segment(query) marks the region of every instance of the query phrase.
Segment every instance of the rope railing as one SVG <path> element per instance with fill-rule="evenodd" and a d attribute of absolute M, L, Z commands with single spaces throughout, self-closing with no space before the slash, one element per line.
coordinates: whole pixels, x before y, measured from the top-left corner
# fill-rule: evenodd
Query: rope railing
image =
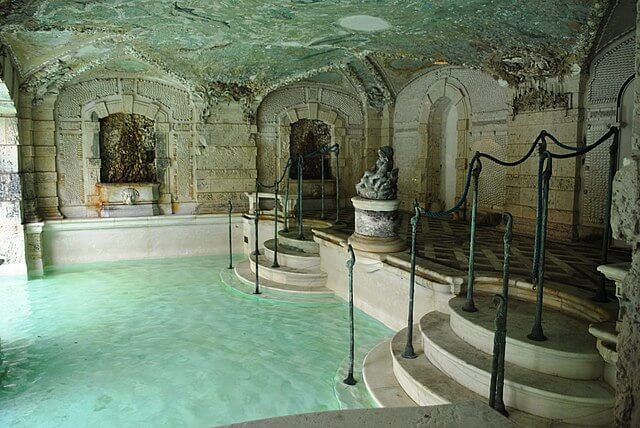
<path fill-rule="evenodd" d="M 255 248 L 252 254 L 255 258 L 255 289 L 254 294 L 260 294 L 259 273 L 259 259 L 260 255 L 259 246 L 259 193 L 260 189 L 273 189 L 275 198 L 274 217 L 274 254 L 271 268 L 280 268 L 278 259 L 279 247 L 278 243 L 279 237 L 278 221 L 279 213 L 279 193 L 282 182 L 286 179 L 284 203 L 283 225 L 282 232 L 289 232 L 289 212 L 290 172 L 295 162 L 297 169 L 297 220 L 298 232 L 297 239 L 305 240 L 303 218 L 304 213 L 303 202 L 303 183 L 302 176 L 304 160 L 313 158 L 320 157 L 322 170 L 321 183 L 322 190 L 321 195 L 321 218 L 324 218 L 325 195 L 324 188 L 325 181 L 324 170 L 324 159 L 327 154 L 335 153 L 336 159 L 336 222 L 338 222 L 340 213 L 339 194 L 339 144 L 330 145 L 324 145 L 315 151 L 300 155 L 290 156 L 287 160 L 282 174 L 274 180 L 273 184 L 264 183 L 256 178 L 254 209 L 254 232 Z"/>
<path fill-rule="evenodd" d="M 416 200 L 414 204 L 415 215 L 411 219 L 412 233 L 411 256 L 411 269 L 409 285 L 409 309 L 407 330 L 407 342 L 403 356 L 407 358 L 415 358 L 412 341 L 415 277 L 416 233 L 420 216 L 432 218 L 442 217 L 458 211 L 465 205 L 470 189 L 472 189 L 472 199 L 466 300 L 462 310 L 473 312 L 477 310 L 473 297 L 475 276 L 474 256 L 475 256 L 478 184 L 482 169 L 482 158 L 502 166 L 513 167 L 521 164 L 532 157 L 537 146 L 539 159 L 538 164 L 536 210 L 536 222 L 531 280 L 536 292 L 536 310 L 533 326 L 528 339 L 539 341 L 546 340 L 542 328 L 542 312 L 543 302 L 545 250 L 547 229 L 550 181 L 552 174 L 553 159 L 564 159 L 584 155 L 614 137 L 610 150 L 610 161 L 608 194 L 605 213 L 605 232 L 603 238 L 601 260 L 606 263 L 610 235 L 609 222 L 613 176 L 615 172 L 615 156 L 617 152 L 618 136 L 618 128 L 612 127 L 609 131 L 594 143 L 584 147 L 573 147 L 559 142 L 557 138 L 546 131 L 541 131 L 525 154 L 515 161 L 504 161 L 486 153 L 476 152 L 469 165 L 466 176 L 464 188 L 460 197 L 453 207 L 447 210 L 433 211 L 421 208 Z M 548 140 L 571 153 L 554 153 L 547 150 Z M 603 280 L 595 298 L 607 298 Z"/>

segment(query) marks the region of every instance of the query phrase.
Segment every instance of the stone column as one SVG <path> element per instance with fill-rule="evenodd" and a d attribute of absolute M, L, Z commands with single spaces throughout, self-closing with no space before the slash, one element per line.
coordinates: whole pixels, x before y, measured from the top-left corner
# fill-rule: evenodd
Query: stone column
<path fill-rule="evenodd" d="M 3 113 L 4 107 L 0 104 L 0 260 L 0 273 L 15 275 L 26 275 L 25 247 L 21 209 L 22 189 L 19 171 L 18 120 L 15 115 L 15 111 Z"/>

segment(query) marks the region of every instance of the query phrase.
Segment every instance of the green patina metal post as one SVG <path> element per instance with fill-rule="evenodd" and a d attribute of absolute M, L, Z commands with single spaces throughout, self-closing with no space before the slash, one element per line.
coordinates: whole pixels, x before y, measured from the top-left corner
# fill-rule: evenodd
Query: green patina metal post
<path fill-rule="evenodd" d="M 339 159 L 340 147 L 336 143 L 335 147 L 336 165 L 336 179 L 335 184 L 336 184 L 335 188 L 336 196 L 336 218 L 335 222 L 338 223 L 340 218 L 340 190 L 339 192 L 340 186 L 340 167 L 339 163 L 340 163 Z"/>
<path fill-rule="evenodd" d="M 229 237 L 228 235 L 229 247 L 229 264 L 228 269 L 233 269 L 232 247 L 232 230 L 231 219 L 232 211 L 233 207 L 230 199 L 228 202 L 228 231 Z"/>
<path fill-rule="evenodd" d="M 274 239 L 275 243 L 274 254 L 274 258 L 272 264 L 272 268 L 279 268 L 280 266 L 278 260 L 278 208 L 279 202 L 278 198 L 279 188 L 279 184 L 276 180 L 274 189 L 275 195 L 275 204 L 274 227 Z"/>
<path fill-rule="evenodd" d="M 298 223 L 298 234 L 297 238 L 301 240 L 305 240 L 303 229 L 303 204 L 302 185 L 303 163 L 303 157 L 299 154 L 298 159 L 297 169 L 298 167 L 297 189 L 298 203 L 297 201 Z"/>
<path fill-rule="evenodd" d="M 506 342 L 506 334 L 508 309 L 509 279 L 510 253 L 512 238 L 512 227 L 513 219 L 511 213 L 506 213 L 502 215 L 506 226 L 503 241 L 503 278 L 502 295 L 497 295 L 498 305 L 495 321 L 495 326 L 493 356 L 490 392 L 489 402 L 490 406 L 504 415 L 508 416 L 503 398 Z"/>
<path fill-rule="evenodd" d="M 289 223 L 288 215 L 289 217 L 288 207 L 289 203 L 290 177 L 290 170 L 291 158 L 286 169 L 286 184 L 285 193 L 284 212 L 283 227 L 282 232 L 290 232 L 288 227 Z"/>
<path fill-rule="evenodd" d="M 538 153 L 539 157 L 538 162 L 537 188 L 536 205 L 536 226 L 534 240 L 534 250 L 531 277 L 531 281 L 534 287 L 537 287 L 540 256 L 540 244 L 542 229 L 541 231 L 542 209 L 542 192 L 544 169 L 545 155 L 547 144 L 546 139 L 543 137 L 540 141 L 538 147 Z"/>
<path fill-rule="evenodd" d="M 476 237 L 477 215 L 478 193 L 478 187 L 479 177 L 482 169 L 482 165 L 479 159 L 476 160 L 476 165 L 473 171 L 473 184 L 472 207 L 470 231 L 469 252 L 467 283 L 467 291 L 466 302 L 462 309 L 467 312 L 477 312 L 473 298 L 474 286 L 474 270 L 475 248 Z"/>
<path fill-rule="evenodd" d="M 414 351 L 412 340 L 413 332 L 413 321 L 414 303 L 415 281 L 416 259 L 416 241 L 417 227 L 420 217 L 420 208 L 417 199 L 414 203 L 414 215 L 411 219 L 412 234 L 411 249 L 411 261 L 409 289 L 409 302 L 408 313 L 407 336 L 407 342 L 404 350 L 402 356 L 407 359 L 415 359 L 417 356 Z"/>
<path fill-rule="evenodd" d="M 549 184 L 552 173 L 552 159 L 549 152 L 544 152 L 543 163 L 546 159 L 546 167 L 543 175 L 541 197 L 541 216 L 539 219 L 540 236 L 539 245 L 539 250 L 538 269 L 534 286 L 536 286 L 537 295 L 534 324 L 530 333 L 527 337 L 531 340 L 538 341 L 544 341 L 548 339 L 544 334 L 542 324 L 543 297 L 544 291 L 544 276 L 545 254 L 545 248 L 547 228 L 549 190 Z"/>
<path fill-rule="evenodd" d="M 350 338 L 349 363 L 348 375 L 343 382 L 348 385 L 354 385 L 357 383 L 353 376 L 354 368 L 355 336 L 354 338 L 354 312 L 353 289 L 353 269 L 356 259 L 352 246 L 349 243 L 348 250 L 350 258 L 347 262 L 348 275 L 349 301 Z"/>
<path fill-rule="evenodd" d="M 321 167 L 321 214 L 320 218 L 324 220 L 325 218 L 325 187 L 324 189 L 325 183 L 325 173 L 324 169 L 325 157 L 326 146 L 322 146 L 320 151 Z"/>
<path fill-rule="evenodd" d="M 254 213 L 254 225 L 255 231 L 254 235 L 255 241 L 255 248 L 254 252 L 255 262 L 255 289 L 253 294 L 261 294 L 260 290 L 259 279 L 259 236 L 258 232 L 259 224 L 259 201 L 258 192 L 259 186 L 257 178 L 256 180 L 256 193 Z"/>
<path fill-rule="evenodd" d="M 611 235 L 611 227 L 610 223 L 613 187 L 613 182 L 617 167 L 617 160 L 619 140 L 619 131 L 616 127 L 613 136 L 613 141 L 609 149 L 609 170 L 607 188 L 607 192 L 604 217 L 604 226 L 602 242 L 600 264 L 603 265 L 607 263 L 608 259 L 608 252 Z M 606 290 L 606 277 L 600 272 L 600 284 L 592 300 L 599 302 L 609 302 L 610 300 L 607 295 Z"/>

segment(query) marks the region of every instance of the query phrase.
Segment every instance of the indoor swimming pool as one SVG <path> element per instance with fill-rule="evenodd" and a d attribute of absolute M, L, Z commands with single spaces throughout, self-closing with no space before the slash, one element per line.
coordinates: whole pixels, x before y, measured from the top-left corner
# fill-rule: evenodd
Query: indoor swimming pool
<path fill-rule="evenodd" d="M 0 391 L 0 427 L 179 426 L 203 427 L 296 413 L 373 406 L 366 394 L 360 373 L 355 374 L 359 382 L 352 394 L 341 385 L 348 349 L 348 307 L 343 300 L 328 301 L 325 295 L 315 305 L 310 298 L 299 304 L 245 295 L 222 282 L 229 261 L 223 257 L 132 261 L 70 266 L 49 271 L 44 279 L 27 282 L 5 281 L 0 288 L 0 332 L 4 377 Z M 367 350 L 393 332 L 364 313 L 356 311 L 356 361 L 361 362 Z"/>

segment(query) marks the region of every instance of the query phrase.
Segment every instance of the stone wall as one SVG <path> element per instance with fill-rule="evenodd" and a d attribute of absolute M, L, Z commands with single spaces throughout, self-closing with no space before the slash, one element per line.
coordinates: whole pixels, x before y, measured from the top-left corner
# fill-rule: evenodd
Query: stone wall
<path fill-rule="evenodd" d="M 340 145 L 340 153 L 338 159 L 340 171 L 340 198 L 343 203 L 355 194 L 355 186 L 366 167 L 365 163 L 367 150 L 365 104 L 358 94 L 343 87 L 314 83 L 292 85 L 272 92 L 263 99 L 257 114 L 258 137 L 257 141 L 258 153 L 258 176 L 263 183 L 273 183 L 274 179 L 282 174 L 290 154 L 289 143 L 291 131 L 290 125 L 300 119 L 320 120 L 330 126 L 332 144 Z M 335 156 L 331 157 L 331 170 L 336 172 Z"/>
<path fill-rule="evenodd" d="M 619 94 L 624 85 L 635 72 L 634 56 L 635 42 L 635 32 L 631 32 L 616 39 L 601 50 L 591 63 L 590 71 L 585 94 L 586 114 L 586 130 L 585 135 L 587 144 L 592 144 L 618 122 L 617 113 L 617 105 Z M 580 236 L 586 236 L 601 232 L 604 217 L 606 190 L 608 175 L 609 155 L 608 144 L 603 144 L 586 155 L 580 170 L 582 178 L 580 193 L 580 215 L 579 222 L 581 226 Z"/>
<path fill-rule="evenodd" d="M 615 237 L 623 239 L 631 245 L 633 253 L 631 268 L 623 281 L 621 302 L 623 315 L 621 330 L 618 339 L 618 355 L 616 387 L 617 392 L 615 414 L 615 425 L 623 427 L 633 427 L 640 426 L 640 353 L 640 286 L 640 84 L 636 87 L 633 129 L 633 145 L 632 158 L 625 161 L 623 168 L 615 176 L 612 217 L 611 222 Z M 636 80 L 640 76 L 640 46 L 636 43 L 635 47 L 636 67 Z M 640 13 L 637 15 L 636 32 L 640 23 Z M 640 10 L 640 0 L 637 4 Z"/>
<path fill-rule="evenodd" d="M 198 209 L 198 214 L 220 212 L 226 210 L 228 201 L 231 200 L 236 212 L 245 212 L 248 208 L 248 201 L 243 192 L 254 192 L 257 174 L 256 167 L 256 125 L 251 125 L 240 104 L 231 102 L 217 105 L 206 123 L 199 124 L 197 129 L 201 139 L 198 145 L 196 160 L 196 170 Z"/>
<path fill-rule="evenodd" d="M 567 106 L 538 110 L 537 105 L 532 103 L 529 110 L 519 111 L 508 124 L 508 160 L 514 161 L 520 158 L 530 149 L 531 145 L 542 130 L 546 130 L 566 145 L 577 146 L 582 143 L 583 110 L 579 106 L 580 77 L 576 76 L 566 80 L 556 91 L 566 95 Z M 553 173 L 550 184 L 548 222 L 548 239 L 571 240 L 577 236 L 578 194 L 578 174 L 580 163 L 579 158 L 553 160 Z M 535 228 L 538 160 L 536 149 L 536 155 L 520 165 L 509 169 L 507 179 L 507 198 L 506 209 L 514 215 L 514 231 L 532 234 Z M 549 141 L 548 149 L 556 153 L 564 152 Z M 547 82 L 550 88 L 554 86 L 554 82 Z"/>

